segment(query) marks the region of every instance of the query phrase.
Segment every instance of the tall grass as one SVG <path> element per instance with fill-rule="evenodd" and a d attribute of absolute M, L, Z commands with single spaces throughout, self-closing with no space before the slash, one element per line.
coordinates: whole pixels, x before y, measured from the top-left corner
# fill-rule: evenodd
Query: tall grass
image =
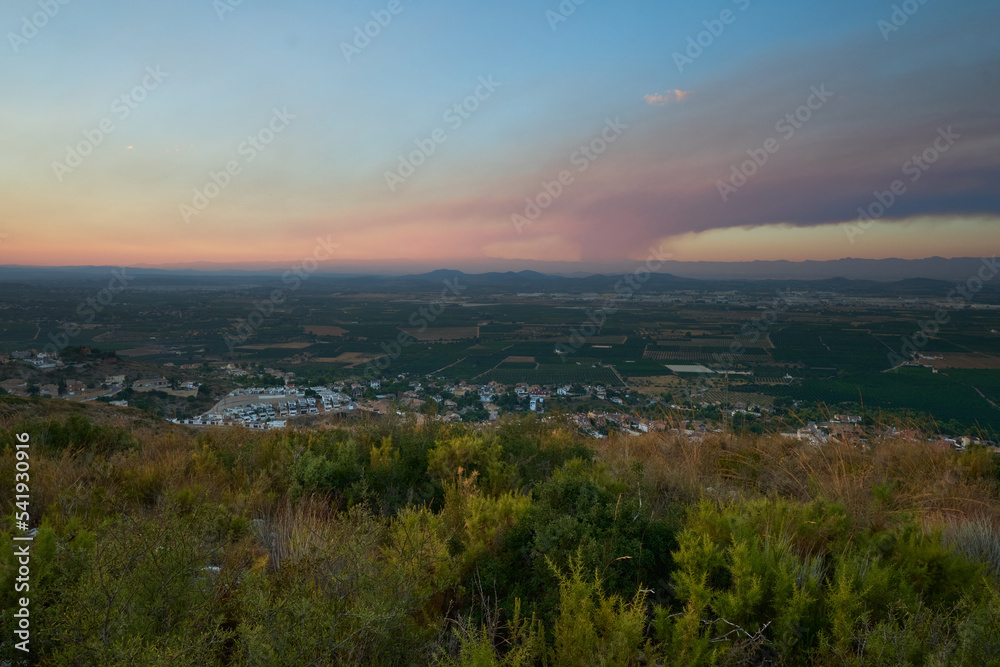
<path fill-rule="evenodd" d="M 652 503 L 692 502 L 702 498 L 733 498 L 763 496 L 779 496 L 806 502 L 822 498 L 843 505 L 860 526 L 885 529 L 900 515 L 919 516 L 940 525 L 948 518 L 960 522 L 983 516 L 994 522 L 1000 519 L 994 456 L 984 450 L 966 452 L 944 451 L 924 443 L 888 439 L 877 441 L 864 448 L 853 444 L 838 442 L 815 446 L 776 436 L 737 437 L 722 433 L 697 442 L 676 435 L 653 433 L 636 437 L 616 436 L 591 442 L 599 457 L 618 478 L 627 478 L 640 464 L 644 483 L 652 490 Z"/>
<path fill-rule="evenodd" d="M 551 422 L 518 419 L 476 429 L 391 419 L 338 428 L 267 433 L 230 429 L 193 430 L 149 421 L 135 413 L 0 401 L 0 420 L 13 428 L 0 436 L 0 533 L 12 528 L 14 452 L 10 432 L 42 433 L 31 449 L 32 527 L 38 527 L 38 645 L 42 664 L 173 664 L 230 665 L 363 664 L 586 664 L 590 655 L 612 664 L 777 664 L 790 655 L 794 664 L 896 664 L 899 656 L 921 655 L 927 664 L 986 664 L 1000 630 L 994 610 L 1000 578 L 1000 465 L 987 450 L 945 451 L 910 441 L 834 442 L 818 447 L 777 436 L 716 434 L 698 442 L 665 432 L 590 440 Z M 0 614 L 11 614 L 14 565 L 6 554 L 0 560 Z M 12 655 L 4 644 L 0 663 Z"/>

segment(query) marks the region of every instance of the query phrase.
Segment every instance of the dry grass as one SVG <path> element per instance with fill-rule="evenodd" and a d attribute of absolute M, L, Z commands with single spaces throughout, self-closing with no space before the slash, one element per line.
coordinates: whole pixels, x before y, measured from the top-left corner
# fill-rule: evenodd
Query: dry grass
<path fill-rule="evenodd" d="M 968 520 L 963 520 L 951 518 L 947 521 L 943 534 L 946 542 L 953 545 L 958 551 L 971 559 L 986 563 L 996 577 L 1000 578 L 1000 523 L 983 516 L 979 516 Z"/>
<path fill-rule="evenodd" d="M 995 481 L 989 477 L 993 465 L 987 452 L 959 453 L 939 450 L 922 443 L 894 440 L 876 442 L 867 450 L 853 444 L 835 443 L 817 447 L 778 437 L 736 438 L 731 435 L 721 435 L 698 442 L 667 434 L 649 434 L 639 437 L 614 437 L 594 442 L 599 457 L 618 478 L 625 478 L 637 462 L 642 464 L 644 478 L 659 503 L 691 502 L 704 497 L 724 498 L 777 495 L 804 502 L 820 499 L 841 504 L 860 526 L 882 529 L 891 524 L 897 515 L 912 514 L 935 526 L 949 519 L 960 522 L 971 520 L 1000 521 L 1000 502 Z"/>
<path fill-rule="evenodd" d="M 964 525 L 991 545 L 1000 522 L 1000 487 L 992 454 L 981 449 L 960 453 L 902 440 L 875 441 L 867 445 L 834 442 L 818 447 L 779 437 L 718 435 L 699 441 L 661 432 L 635 437 L 619 436 L 587 442 L 616 479 L 634 479 L 636 464 L 641 464 L 645 498 L 656 510 L 700 499 L 779 496 L 802 502 L 820 499 L 841 504 L 861 529 L 884 529 L 911 515 L 930 528 L 943 528 L 958 543 L 971 542 Z M 317 515 L 316 502 L 311 500 L 294 509 L 279 509 L 288 493 L 295 447 L 286 436 L 252 433 L 238 429 L 192 431 L 101 408 L 86 411 L 90 419 L 126 430 L 142 447 L 99 456 L 84 452 L 32 450 L 31 467 L 32 504 L 53 517 L 101 518 L 116 508 L 134 504 L 151 509 L 173 493 L 188 489 L 201 500 L 229 507 L 236 513 L 266 521 L 290 551 L 272 553 L 278 564 L 299 552 L 312 533 L 328 540 L 336 535 L 328 517 Z M 0 422 L 12 428 L 23 410 L 38 410 L 38 406 L 20 405 L 18 411 L 0 403 Z M 559 427 L 552 431 L 551 440 L 563 444 L 577 437 Z M 14 470 L 14 452 L 0 452 L 0 470 Z M 285 534 L 277 528 L 292 522 L 307 526 L 306 533 Z M 13 484 L 0 488 L 0 506 L 11 505 Z"/>

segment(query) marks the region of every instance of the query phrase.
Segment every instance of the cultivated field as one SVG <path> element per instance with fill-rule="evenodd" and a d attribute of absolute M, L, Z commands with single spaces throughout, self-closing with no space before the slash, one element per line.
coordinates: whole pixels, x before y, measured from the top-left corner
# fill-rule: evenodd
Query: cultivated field
<path fill-rule="evenodd" d="M 419 329 L 409 329 L 401 328 L 400 330 L 420 341 L 453 341 L 462 340 L 479 337 L 479 326 L 471 327 L 456 327 L 428 328 L 422 331 Z"/>
<path fill-rule="evenodd" d="M 348 330 L 337 326 L 312 325 L 303 327 L 305 333 L 327 337 L 340 337 L 348 333 Z"/>

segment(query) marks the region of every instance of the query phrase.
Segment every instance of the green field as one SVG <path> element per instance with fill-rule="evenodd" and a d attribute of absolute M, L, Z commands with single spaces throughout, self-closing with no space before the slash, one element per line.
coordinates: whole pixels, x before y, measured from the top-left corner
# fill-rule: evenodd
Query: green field
<path fill-rule="evenodd" d="M 911 369 L 882 373 L 934 310 L 916 308 L 911 301 L 897 309 L 865 305 L 788 308 L 773 321 L 760 326 L 763 306 L 774 302 L 774 286 L 749 287 L 725 298 L 745 298 L 743 305 L 708 303 L 711 293 L 693 293 L 669 302 L 624 302 L 598 328 L 588 326 L 588 313 L 605 302 L 605 297 L 551 296 L 522 297 L 496 292 L 447 303 L 431 318 L 426 313 L 439 295 L 426 286 L 401 285 L 399 290 L 374 295 L 362 282 L 352 291 L 318 281 L 285 293 L 285 301 L 254 321 L 256 305 L 266 300 L 274 284 L 245 285 L 236 281 L 211 290 L 186 287 L 135 289 L 95 315 L 92 328 L 81 330 L 69 343 L 116 350 L 142 349 L 143 356 L 128 358 L 150 374 L 165 373 L 164 364 L 232 363 L 291 371 L 305 383 L 353 378 L 366 370 L 365 357 L 380 356 L 388 362 L 383 379 L 436 377 L 448 382 L 521 382 L 551 386 L 570 383 L 613 386 L 639 378 L 674 377 L 663 386 L 688 392 L 701 386 L 697 377 L 672 376 L 665 363 L 700 363 L 717 370 L 751 371 L 753 376 L 732 376 L 732 390 L 837 410 L 855 405 L 895 413 L 920 413 L 941 421 L 1000 430 L 1000 370 Z M 5 287 L 0 312 L 0 350 L 39 349 L 73 319 L 78 305 L 94 294 L 92 286 L 81 284 L 59 287 L 12 285 Z M 939 332 L 923 341 L 920 351 L 928 355 L 972 355 L 987 366 L 1000 360 L 1000 310 L 954 311 Z M 478 327 L 480 338 L 451 341 L 419 341 L 400 332 L 425 318 L 427 328 Z M 305 333 L 308 326 L 339 327 L 344 334 L 334 337 Z M 0 380 L 24 372 L 24 365 L 7 364 Z M 59 377 L 74 377 L 68 368 Z"/>

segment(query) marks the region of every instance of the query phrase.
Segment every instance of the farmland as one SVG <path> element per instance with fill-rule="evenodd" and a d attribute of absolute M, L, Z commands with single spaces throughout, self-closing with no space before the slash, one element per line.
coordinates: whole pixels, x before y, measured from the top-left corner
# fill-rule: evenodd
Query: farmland
<path fill-rule="evenodd" d="M 475 285 L 462 295 L 441 299 L 441 283 L 426 279 L 392 279 L 380 291 L 378 282 L 318 277 L 265 312 L 259 305 L 275 287 L 267 277 L 209 281 L 198 288 L 139 277 L 131 288 L 84 326 L 73 327 L 77 305 L 94 290 L 90 285 L 17 284 L 5 287 L 0 314 L 0 352 L 42 348 L 62 341 L 74 346 L 98 347 L 153 373 L 165 371 L 164 366 L 233 364 L 292 372 L 303 382 L 350 380 L 377 363 L 383 377 L 433 378 L 445 382 L 600 386 L 689 401 L 789 405 L 826 411 L 873 410 L 891 414 L 916 414 L 973 429 L 1000 431 L 1000 291 L 984 289 L 975 302 L 948 310 L 946 323 L 931 335 L 919 336 L 922 324 L 938 310 L 947 284 L 931 285 L 923 295 L 893 296 L 893 285 L 831 290 L 828 285 L 748 283 L 725 289 L 708 281 L 678 289 L 665 283 L 608 307 L 606 291 L 575 291 L 515 293 L 491 283 Z M 695 364 L 732 375 L 674 373 L 666 367 Z M 20 364 L 0 367 L 0 380 L 28 373 Z M 774 298 L 780 288 L 796 297 L 787 303 Z M 901 358 L 914 366 L 895 368 Z"/>

